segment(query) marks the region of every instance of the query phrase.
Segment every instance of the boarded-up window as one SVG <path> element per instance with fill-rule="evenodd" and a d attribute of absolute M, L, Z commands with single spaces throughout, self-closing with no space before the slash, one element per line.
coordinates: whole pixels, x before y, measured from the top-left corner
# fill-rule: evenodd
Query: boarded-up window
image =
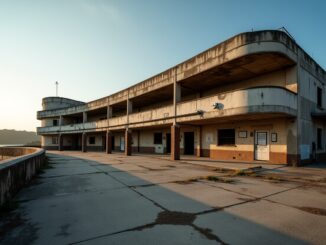
<path fill-rule="evenodd" d="M 235 129 L 219 129 L 218 132 L 218 145 L 235 145 Z"/>

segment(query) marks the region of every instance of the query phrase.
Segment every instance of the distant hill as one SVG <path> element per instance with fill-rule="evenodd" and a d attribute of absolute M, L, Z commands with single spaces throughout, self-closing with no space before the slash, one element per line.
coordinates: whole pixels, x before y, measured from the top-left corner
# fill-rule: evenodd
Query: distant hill
<path fill-rule="evenodd" d="M 40 136 L 37 135 L 36 132 L 25 131 L 21 131 L 2 129 L 4 130 L 0 130 L 0 144 L 21 144 L 36 145 L 40 145 Z"/>

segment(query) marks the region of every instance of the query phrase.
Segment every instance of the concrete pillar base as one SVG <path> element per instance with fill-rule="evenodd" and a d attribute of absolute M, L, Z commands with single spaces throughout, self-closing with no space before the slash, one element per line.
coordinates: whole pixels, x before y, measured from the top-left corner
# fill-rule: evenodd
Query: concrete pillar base
<path fill-rule="evenodd" d="M 180 160 L 180 126 L 176 124 L 171 126 L 171 160 Z"/>
<path fill-rule="evenodd" d="M 125 135 L 125 154 L 126 156 L 130 156 L 132 152 L 132 135 L 131 130 L 127 129 L 126 128 Z"/>
<path fill-rule="evenodd" d="M 107 154 L 111 154 L 112 152 L 112 133 L 109 131 L 107 131 L 106 136 L 106 152 Z"/>
<path fill-rule="evenodd" d="M 83 133 L 82 136 L 82 152 L 87 152 L 87 137 L 86 133 Z"/>

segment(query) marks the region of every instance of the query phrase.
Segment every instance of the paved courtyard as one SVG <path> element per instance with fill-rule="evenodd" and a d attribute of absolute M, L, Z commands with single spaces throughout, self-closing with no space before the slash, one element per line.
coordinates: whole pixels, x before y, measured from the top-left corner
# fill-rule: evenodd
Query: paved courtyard
<path fill-rule="evenodd" d="M 144 156 L 140 155 L 129 157 L 119 154 L 68 152 L 47 152 L 49 165 L 30 185 L 19 192 L 15 199 L 17 206 L 13 211 L 1 214 L 0 229 L 0 244 L 220 244 L 326 244 L 326 167 L 322 164 L 304 168 L 291 168 L 283 166 L 265 165 L 260 169 L 254 164 L 221 163 L 210 161 L 199 161 L 195 159 L 185 159 L 179 162 L 171 161 L 163 157 Z M 247 167 L 253 167 L 260 172 L 241 171 Z M 229 167 L 236 171 L 226 171 Z"/>

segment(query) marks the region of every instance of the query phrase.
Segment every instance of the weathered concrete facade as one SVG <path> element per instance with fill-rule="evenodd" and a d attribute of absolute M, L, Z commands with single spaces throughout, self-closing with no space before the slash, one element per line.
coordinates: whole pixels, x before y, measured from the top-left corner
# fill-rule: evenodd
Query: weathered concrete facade
<path fill-rule="evenodd" d="M 326 157 L 325 136 L 325 92 L 326 72 L 291 38 L 283 31 L 259 31 L 239 34 L 182 63 L 146 80 L 110 96 L 86 103 L 63 98 L 51 97 L 43 98 L 43 110 L 37 113 L 37 118 L 42 121 L 42 127 L 37 128 L 38 134 L 42 135 L 42 146 L 47 149 L 94 151 L 123 151 L 129 156 L 134 152 L 153 153 L 170 153 L 172 159 L 179 159 L 181 154 L 208 156 L 215 159 L 248 161 L 262 160 L 274 163 L 288 163 L 294 165 L 315 160 L 320 160 Z"/>

